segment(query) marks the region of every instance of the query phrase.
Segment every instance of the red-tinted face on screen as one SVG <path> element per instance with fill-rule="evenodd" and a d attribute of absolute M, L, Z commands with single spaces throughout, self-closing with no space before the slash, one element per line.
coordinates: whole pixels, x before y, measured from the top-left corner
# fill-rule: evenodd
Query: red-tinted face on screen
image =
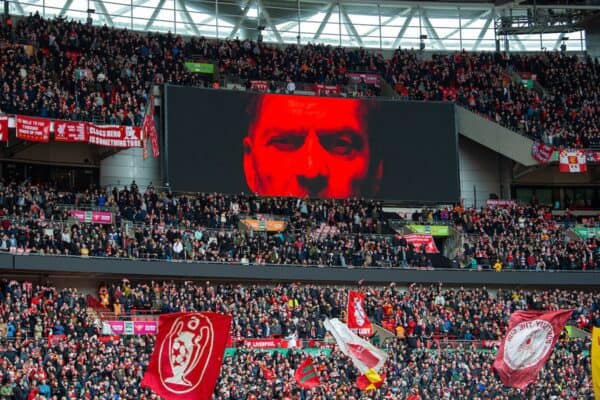
<path fill-rule="evenodd" d="M 244 140 L 244 167 L 247 184 L 251 191 L 260 195 L 279 196 L 342 198 L 363 195 L 362 191 L 369 176 L 369 171 L 372 154 L 366 127 L 363 105 L 357 100 L 297 96 L 267 95 L 260 98 L 256 118 L 250 128 L 248 136 Z"/>

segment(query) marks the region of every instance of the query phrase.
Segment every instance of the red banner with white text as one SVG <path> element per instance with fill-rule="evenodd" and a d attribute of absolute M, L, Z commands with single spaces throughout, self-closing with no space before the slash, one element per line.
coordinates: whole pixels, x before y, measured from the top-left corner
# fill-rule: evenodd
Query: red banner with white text
<path fill-rule="evenodd" d="M 268 83 L 267 81 L 259 80 L 252 80 L 251 83 L 251 89 L 255 91 L 267 91 L 268 87 Z"/>
<path fill-rule="evenodd" d="M 54 121 L 54 140 L 64 142 L 87 142 L 87 125 L 85 122 L 67 121 Z"/>
<path fill-rule="evenodd" d="M 566 324 L 574 310 L 558 310 L 550 312 L 530 311 L 516 311 L 510 317 L 506 334 L 499 347 L 493 367 L 505 386 L 517 388 L 523 390 L 530 384 L 537 380 L 538 373 L 548 359 Z"/>
<path fill-rule="evenodd" d="M 363 336 L 372 336 L 372 326 L 365 309 L 365 294 L 359 291 L 349 291 L 348 295 L 347 312 L 347 327 L 357 334 Z"/>
<path fill-rule="evenodd" d="M 8 115 L 0 115 L 0 142 L 7 142 L 8 140 L 8 123 L 9 119 Z"/>
<path fill-rule="evenodd" d="M 266 349 L 289 348 L 299 348 L 303 346 L 300 340 L 294 339 L 270 338 L 266 338 L 262 339 L 244 339 L 243 342 L 244 347 L 255 349 Z"/>
<path fill-rule="evenodd" d="M 374 87 L 378 87 L 380 86 L 379 81 L 379 77 L 377 74 L 367 73 L 349 73 L 347 74 L 350 80 L 354 83 L 359 83 L 364 80 L 365 83 L 369 85 L 370 84 L 376 86 Z"/>
<path fill-rule="evenodd" d="M 117 147 L 123 148 L 138 147 L 142 147 L 141 138 L 141 128 L 128 126 L 106 125 L 98 125 L 87 123 L 88 143 L 104 146 Z"/>
<path fill-rule="evenodd" d="M 336 94 L 336 95 L 340 93 L 340 89 L 338 85 L 331 85 L 319 84 L 317 83 L 314 90 L 317 95 L 327 95 Z"/>
<path fill-rule="evenodd" d="M 416 251 L 420 251 L 422 246 L 425 245 L 425 253 L 440 253 L 431 234 L 410 234 L 408 235 L 403 235 L 409 245 L 412 244 Z"/>
<path fill-rule="evenodd" d="M 37 142 L 48 142 L 50 137 L 50 127 L 51 123 L 50 119 L 16 115 L 16 137 L 23 140 Z"/>

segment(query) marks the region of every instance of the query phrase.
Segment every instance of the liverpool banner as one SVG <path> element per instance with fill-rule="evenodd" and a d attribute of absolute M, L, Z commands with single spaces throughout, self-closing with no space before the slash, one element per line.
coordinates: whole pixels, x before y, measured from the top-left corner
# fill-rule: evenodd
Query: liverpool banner
<path fill-rule="evenodd" d="M 365 294 L 358 291 L 349 291 L 347 307 L 347 326 L 356 333 L 363 336 L 372 336 L 372 326 L 366 313 L 365 308 Z"/>
<path fill-rule="evenodd" d="M 545 164 L 549 162 L 552 156 L 554 151 L 554 147 L 540 142 L 534 142 L 532 149 L 532 157 L 542 164 Z"/>
<path fill-rule="evenodd" d="M 312 359 L 309 355 L 299 366 L 295 372 L 295 375 L 294 375 L 296 383 L 302 388 L 310 389 L 321 384 L 319 377 L 313 363 Z"/>
<path fill-rule="evenodd" d="M 325 95 L 338 94 L 340 93 L 340 89 L 338 85 L 328 85 L 316 83 L 314 89 L 315 93 L 318 95 Z"/>
<path fill-rule="evenodd" d="M 600 399 L 600 327 L 594 327 L 592 333 L 591 358 L 592 380 L 592 384 L 594 389 L 595 399 Z"/>
<path fill-rule="evenodd" d="M 8 140 L 8 131 L 9 123 L 8 125 L 9 117 L 6 115 L 0 115 L 0 142 L 7 142 Z"/>
<path fill-rule="evenodd" d="M 536 380 L 539 371 L 549 357 L 555 344 L 571 315 L 573 310 L 560 310 L 555 312 L 519 311 L 512 314 L 510 318 L 506 335 L 499 348 L 493 367 L 497 372 L 504 385 L 520 389 L 524 389 Z"/>
<path fill-rule="evenodd" d="M 403 235 L 409 245 L 412 244 L 417 252 L 419 252 L 424 244 L 426 253 L 440 253 L 431 234 L 410 234 L 408 235 Z"/>
<path fill-rule="evenodd" d="M 566 149 L 560 151 L 559 156 L 559 160 L 560 164 L 559 168 L 560 172 L 567 173 L 581 173 L 587 171 L 586 157 L 583 151 L 579 150 Z"/>
<path fill-rule="evenodd" d="M 85 122 L 65 121 L 54 121 L 54 141 L 71 142 L 87 142 L 87 125 Z"/>
<path fill-rule="evenodd" d="M 344 324 L 336 318 L 325 320 L 324 326 L 333 336 L 340 351 L 350 358 L 357 369 L 363 374 L 372 369 L 377 372 L 382 368 L 387 358 L 387 354 L 374 346 L 369 342 L 361 338 L 355 334 Z"/>
<path fill-rule="evenodd" d="M 260 91 L 262 92 L 267 91 L 268 87 L 268 82 L 263 80 L 252 80 L 251 83 L 251 89 L 255 91 Z"/>
<path fill-rule="evenodd" d="M 95 144 L 105 146 L 126 148 L 135 147 L 141 147 L 141 130 L 139 127 L 110 125 L 97 125 L 89 123 L 87 125 L 88 142 L 91 144 Z"/>
<path fill-rule="evenodd" d="M 141 385 L 149 387 L 157 394 L 166 400 L 202 400 L 211 399 L 223 360 L 225 348 L 230 336 L 231 316 L 209 312 L 203 313 L 193 312 L 187 313 L 164 314 L 159 317 L 159 329 L 151 359 L 142 381 Z"/>
<path fill-rule="evenodd" d="M 16 137 L 23 140 L 38 142 L 48 142 L 50 135 L 50 128 L 51 122 L 49 119 L 16 115 Z"/>

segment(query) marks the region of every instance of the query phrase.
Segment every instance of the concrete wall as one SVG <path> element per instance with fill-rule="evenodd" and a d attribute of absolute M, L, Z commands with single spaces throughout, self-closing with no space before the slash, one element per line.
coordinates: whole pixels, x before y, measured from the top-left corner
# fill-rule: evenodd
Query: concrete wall
<path fill-rule="evenodd" d="M 100 166 L 100 186 L 110 186 L 108 187 L 129 185 L 134 179 L 142 191 L 151 182 L 156 186 L 160 186 L 160 177 L 161 175 L 159 158 L 155 159 L 151 156 L 151 150 L 149 156 L 145 161 L 143 158 L 143 150 L 140 148 L 131 148 L 119 152 L 102 160 Z"/>
<path fill-rule="evenodd" d="M 586 29 L 586 40 L 587 52 L 591 57 L 596 58 L 600 58 L 600 18 L 596 18 L 594 25 Z"/>
<path fill-rule="evenodd" d="M 62 143 L 51 141 L 52 142 L 35 144 L 22 150 L 10 158 L 6 159 L 8 161 L 66 165 L 77 166 L 88 166 L 94 162 L 95 156 L 95 146 L 84 143 Z"/>
<path fill-rule="evenodd" d="M 525 166 L 531 166 L 539 164 L 531 155 L 533 141 L 526 137 L 503 127 L 459 106 L 456 106 L 456 116 L 458 132 L 462 135 L 472 140 Z"/>
<path fill-rule="evenodd" d="M 513 162 L 500 154 L 493 151 L 465 137 L 459 136 L 459 168 L 461 197 L 466 207 L 481 207 L 489 197 L 490 193 L 494 193 L 501 198 L 506 199 L 510 197 L 510 186 Z"/>
<path fill-rule="evenodd" d="M 92 258 L 49 256 L 14 256 L 6 253 L 0 255 L 0 274 L 8 276 L 29 274 L 41 280 L 50 275 L 55 276 L 62 274 L 73 276 L 81 275 L 97 279 L 115 279 L 126 276 L 130 279 L 161 279 L 168 278 L 191 279 L 216 279 L 221 281 L 244 282 L 300 282 L 345 283 L 356 284 L 360 279 L 367 283 L 386 283 L 395 282 L 399 284 L 422 283 L 436 283 L 497 286 L 517 286 L 600 287 L 600 272 L 575 271 L 571 272 L 524 272 L 507 271 L 500 273 L 492 271 L 479 271 L 442 269 L 434 270 L 358 268 L 284 266 L 280 265 L 264 266 L 156 261 L 152 262 L 137 260 L 106 258 Z"/>

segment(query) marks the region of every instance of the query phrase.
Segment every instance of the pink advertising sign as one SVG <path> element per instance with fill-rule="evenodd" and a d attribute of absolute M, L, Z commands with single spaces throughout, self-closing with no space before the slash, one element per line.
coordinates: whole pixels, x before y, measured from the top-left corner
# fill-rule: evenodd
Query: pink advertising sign
<path fill-rule="evenodd" d="M 111 212 L 95 211 L 71 210 L 71 215 L 76 218 L 81 222 L 87 223 L 106 224 L 112 224 L 113 220 L 113 216 Z"/>
<path fill-rule="evenodd" d="M 102 321 L 102 335 L 134 335 L 157 334 L 158 330 L 158 321 Z"/>

